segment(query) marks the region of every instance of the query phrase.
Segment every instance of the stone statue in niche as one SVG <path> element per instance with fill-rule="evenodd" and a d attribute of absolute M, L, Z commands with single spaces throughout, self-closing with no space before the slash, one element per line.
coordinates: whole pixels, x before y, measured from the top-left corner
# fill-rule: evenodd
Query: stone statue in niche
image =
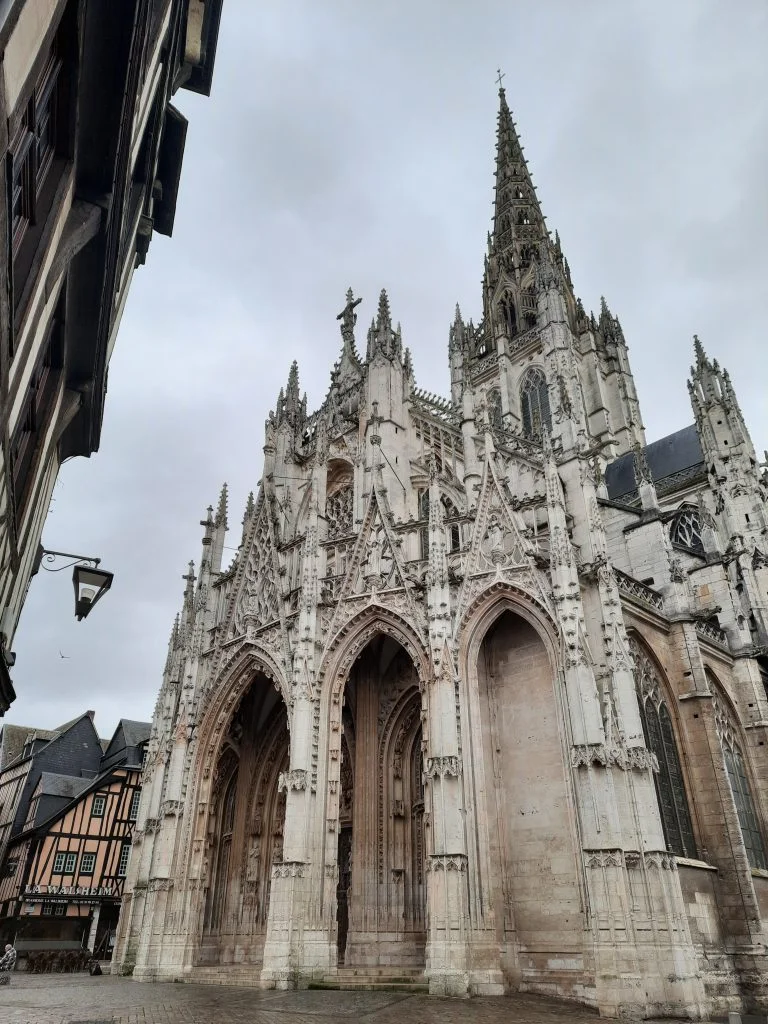
<path fill-rule="evenodd" d="M 275 864 L 281 863 L 283 858 L 283 846 L 282 823 L 280 826 L 281 830 L 279 835 L 276 835 L 273 851 L 272 859 L 272 863 Z"/>
<path fill-rule="evenodd" d="M 261 859 L 261 843 L 259 837 L 253 836 L 251 839 L 250 848 L 248 854 L 248 860 L 246 874 L 246 881 L 257 881 L 260 875 Z"/>

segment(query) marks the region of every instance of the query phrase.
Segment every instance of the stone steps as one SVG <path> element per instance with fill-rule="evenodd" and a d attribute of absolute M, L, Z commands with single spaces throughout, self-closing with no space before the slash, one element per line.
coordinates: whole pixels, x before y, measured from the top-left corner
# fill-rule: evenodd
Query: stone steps
<path fill-rule="evenodd" d="M 254 987 L 260 987 L 261 964 L 255 964 L 213 965 L 209 966 L 199 965 L 194 967 L 186 979 L 189 983 L 228 985 Z"/>
<path fill-rule="evenodd" d="M 424 968 L 405 966 L 388 966 L 386 967 L 342 967 L 334 974 L 325 975 L 321 981 L 311 984 L 309 988 L 316 988 L 350 990 L 369 990 L 402 991 L 414 993 L 428 993 L 429 987 L 424 975 Z"/>

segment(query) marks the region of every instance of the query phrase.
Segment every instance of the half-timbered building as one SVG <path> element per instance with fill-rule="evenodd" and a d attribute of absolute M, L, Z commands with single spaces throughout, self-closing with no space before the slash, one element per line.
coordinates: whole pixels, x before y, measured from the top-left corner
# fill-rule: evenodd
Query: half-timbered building
<path fill-rule="evenodd" d="M 111 956 L 140 796 L 140 774 L 149 733 L 149 724 L 122 720 L 111 740 L 99 745 L 99 769 L 95 772 L 85 765 L 78 774 L 55 771 L 38 771 L 18 829 L 6 844 L 0 867 L 0 937 L 13 942 L 20 953 L 85 947 L 101 959 Z"/>

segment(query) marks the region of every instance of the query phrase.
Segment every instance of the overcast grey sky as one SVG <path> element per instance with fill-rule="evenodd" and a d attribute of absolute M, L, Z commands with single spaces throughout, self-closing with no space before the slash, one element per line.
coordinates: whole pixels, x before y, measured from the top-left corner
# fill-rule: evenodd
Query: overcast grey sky
<path fill-rule="evenodd" d="M 17 700 L 5 720 L 48 728 L 93 708 L 100 734 L 109 735 L 120 717 L 150 719 L 161 678 L 171 623 L 180 603 L 186 562 L 200 555 L 201 519 L 225 479 L 230 485 L 231 546 L 237 545 L 245 497 L 260 477 L 264 421 L 295 357 L 312 408 L 323 398 L 340 344 L 336 316 L 348 285 L 364 298 L 358 327 L 365 327 L 383 285 L 414 357 L 418 385 L 447 394 L 447 337 L 455 303 L 478 320 L 484 246 L 490 224 L 497 106 L 496 67 L 500 67 L 549 227 L 559 229 L 576 290 L 590 310 L 603 293 L 625 328 L 649 441 L 693 421 L 685 385 L 695 331 L 709 352 L 729 368 L 757 449 L 768 447 L 766 292 L 768 276 L 768 8 L 763 0 L 540 0 L 386 0 L 225 0 L 212 94 L 208 100 L 180 92 L 175 101 L 190 121 L 174 238 L 154 237 L 146 264 L 136 274 L 110 371 L 101 452 L 65 465 L 43 537 L 46 547 L 96 555 L 116 574 L 112 591 L 83 624 L 74 621 L 71 573 L 39 574 L 33 581 L 15 643 Z"/>

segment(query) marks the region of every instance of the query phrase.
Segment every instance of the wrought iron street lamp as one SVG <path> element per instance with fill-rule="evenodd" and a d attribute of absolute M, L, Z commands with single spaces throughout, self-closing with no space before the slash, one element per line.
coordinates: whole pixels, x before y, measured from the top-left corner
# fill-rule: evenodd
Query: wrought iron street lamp
<path fill-rule="evenodd" d="M 40 547 L 39 563 L 46 571 L 57 572 L 73 567 L 73 583 L 75 594 L 75 614 L 78 621 L 86 618 L 94 606 L 111 587 L 114 574 L 99 568 L 100 559 L 56 551 L 50 551 Z M 65 565 L 53 567 L 54 562 L 61 558 L 74 560 Z"/>

